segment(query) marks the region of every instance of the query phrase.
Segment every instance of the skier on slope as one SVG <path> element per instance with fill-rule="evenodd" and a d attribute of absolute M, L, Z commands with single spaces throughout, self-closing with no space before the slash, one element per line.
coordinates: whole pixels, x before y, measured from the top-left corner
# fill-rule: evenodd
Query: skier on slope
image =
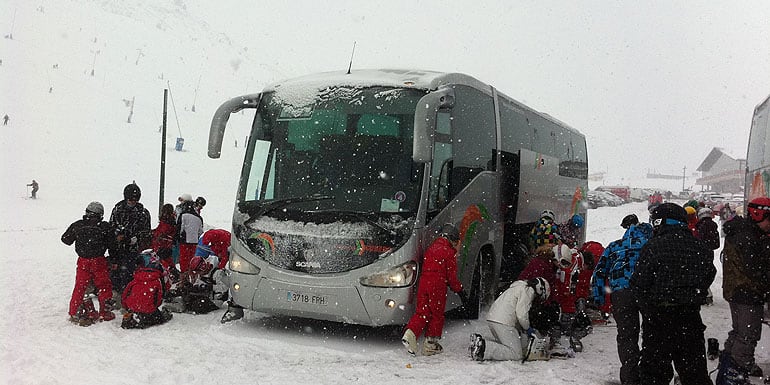
<path fill-rule="evenodd" d="M 550 357 L 547 350 L 547 337 L 543 337 L 539 331 L 532 327 L 530 320 L 530 311 L 533 303 L 542 302 L 548 299 L 550 291 L 548 282 L 542 276 L 527 281 L 517 280 L 494 301 L 487 315 L 487 323 L 492 336 L 485 339 L 481 334 L 475 333 L 471 334 L 470 339 L 469 354 L 472 359 L 477 361 L 490 360 L 548 360 Z"/>

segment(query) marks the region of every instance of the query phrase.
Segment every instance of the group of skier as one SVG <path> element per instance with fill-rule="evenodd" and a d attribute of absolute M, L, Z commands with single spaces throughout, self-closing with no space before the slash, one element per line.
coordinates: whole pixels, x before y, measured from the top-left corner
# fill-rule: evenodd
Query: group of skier
<path fill-rule="evenodd" d="M 582 338 L 591 333 L 593 324 L 607 322 L 610 311 L 616 324 L 621 385 L 668 384 L 676 371 L 682 384 L 712 384 L 706 365 L 707 354 L 700 308 L 712 302 L 710 288 L 715 276 L 714 252 L 721 244 L 712 209 L 694 200 L 682 206 L 671 202 L 651 203 L 649 223 L 642 222 L 632 213 L 620 221 L 626 233 L 605 248 L 595 240 L 579 244 L 578 235 L 586 221 L 577 213 L 564 223 L 556 224 L 554 212 L 545 209 L 531 231 L 531 258 L 515 282 L 501 292 L 486 314 L 489 333 L 471 333 L 468 350 L 472 360 L 546 360 L 556 357 L 570 357 L 583 350 Z M 83 325 L 115 319 L 114 310 L 123 309 L 123 328 L 143 328 L 171 320 L 170 309 L 201 314 L 220 308 L 214 301 L 228 299 L 222 271 L 227 263 L 230 233 L 217 228 L 204 232 L 200 211 L 206 200 L 183 194 L 176 209 L 169 203 L 161 208 L 158 227 L 150 229 L 150 214 L 139 201 L 142 192 L 134 182 L 124 187 L 124 198 L 113 207 L 109 222 L 104 221 L 104 206 L 98 202 L 88 203 L 83 218 L 71 224 L 60 239 L 67 245 L 74 245 L 78 257 L 75 284 L 69 306 L 70 321 Z M 724 268 L 723 293 L 730 306 L 732 328 L 721 352 L 708 351 L 708 358 L 720 358 L 716 385 L 749 384 L 749 376 L 763 374 L 754 361 L 754 351 L 761 336 L 764 307 L 770 296 L 770 198 L 760 197 L 748 203 L 747 217 L 735 216 L 723 224 L 725 238 L 721 258 Z M 423 333 L 422 355 L 440 354 L 448 286 L 467 304 L 468 298 L 457 276 L 456 254 L 460 238 L 457 227 L 446 223 L 424 253 L 416 300 L 416 312 L 405 327 L 402 342 L 411 355 L 419 353 L 418 341 Z M 91 293 L 96 294 L 98 310 L 94 305 Z"/>
<path fill-rule="evenodd" d="M 556 224 L 552 210 L 544 210 L 531 232 L 532 258 L 516 280 L 498 296 L 487 314 L 487 322 L 490 333 L 486 337 L 479 333 L 471 333 L 469 354 L 473 360 L 545 360 L 555 357 L 569 357 L 582 350 L 581 338 L 591 332 L 592 322 L 588 314 L 589 284 L 594 264 L 594 257 L 601 254 L 603 248 L 597 241 L 578 245 L 578 235 L 585 222 L 582 216 L 574 215 L 566 223 Z M 438 342 L 442 334 L 447 285 L 467 304 L 467 297 L 456 275 L 456 254 L 459 238 L 458 230 L 452 224 L 445 224 L 439 232 L 439 236 L 425 251 L 417 295 L 416 312 L 405 327 L 402 342 L 410 354 L 417 355 L 420 335 L 426 332 L 421 354 L 430 356 L 444 351 Z M 569 341 L 569 347 L 562 343 L 562 336 Z"/>
<path fill-rule="evenodd" d="M 67 245 L 74 245 L 78 257 L 75 284 L 69 307 L 70 321 L 82 326 L 87 326 L 99 321 L 109 321 L 115 318 L 114 310 L 121 310 L 123 317 L 121 327 L 126 328 L 143 328 L 163 323 L 173 318 L 168 309 L 199 314 L 219 309 L 213 301 L 215 287 L 226 294 L 226 289 L 221 288 L 222 270 L 228 259 L 230 232 L 219 229 L 203 230 L 203 220 L 200 213 L 206 202 L 201 196 L 193 202 L 189 194 L 182 194 L 177 210 L 170 204 L 163 205 L 159 214 L 159 222 L 155 230 L 151 228 L 149 211 L 140 203 L 141 191 L 138 185 L 132 183 L 124 187 L 123 199 L 113 207 L 109 221 L 104 221 L 104 206 L 99 202 L 89 203 L 82 218 L 70 225 L 60 239 Z M 98 309 L 94 306 L 92 294 L 96 294 Z"/>
<path fill-rule="evenodd" d="M 720 237 L 712 209 L 697 200 L 681 205 L 670 202 L 655 202 L 649 206 L 649 223 L 641 222 L 634 213 L 622 218 L 623 237 L 610 243 L 605 250 L 599 242 L 589 241 L 580 245 L 572 234 L 584 224 L 583 218 L 576 214 L 565 223 L 557 224 L 551 211 L 545 210 L 531 232 L 531 259 L 516 280 L 496 298 L 486 316 L 489 333 L 471 333 L 468 351 L 473 360 L 546 360 L 556 357 L 569 357 L 583 350 L 581 338 L 590 333 L 594 324 L 606 322 L 611 311 L 618 333 L 617 339 L 621 384 L 669 384 L 675 371 L 681 384 L 712 384 L 707 368 L 707 357 L 720 360 L 716 385 L 749 384 L 749 376 L 763 376 L 754 359 L 754 351 L 761 335 L 764 307 L 770 296 L 770 198 L 756 198 L 749 203 L 747 217 L 735 216 L 724 224 L 725 241 L 721 257 L 724 268 L 724 297 L 730 305 L 733 326 L 721 352 L 710 342 L 708 356 L 700 307 L 713 303 L 710 287 L 715 277 L 714 253 L 720 246 Z M 417 298 L 417 311 L 406 326 L 402 341 L 410 355 L 417 354 L 420 335 L 425 331 L 422 355 L 441 353 L 443 349 L 438 343 L 442 333 L 447 285 L 466 302 L 462 285 L 456 278 L 457 230 L 445 224 L 436 240 L 427 248 Z"/>

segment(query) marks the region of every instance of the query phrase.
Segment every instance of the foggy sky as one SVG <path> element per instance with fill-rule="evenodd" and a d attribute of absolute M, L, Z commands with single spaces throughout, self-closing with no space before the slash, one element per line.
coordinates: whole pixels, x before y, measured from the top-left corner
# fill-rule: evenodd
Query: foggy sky
<path fill-rule="evenodd" d="M 226 31 L 236 45 L 243 45 L 252 56 L 284 70 L 276 78 L 292 77 L 311 72 L 347 69 L 354 40 L 356 44 L 353 68 L 415 68 L 463 72 L 495 86 L 502 92 L 571 125 L 587 135 L 591 172 L 607 171 L 607 182 L 614 183 L 621 178 L 642 178 L 647 171 L 681 175 L 685 166 L 689 177 L 714 147 L 722 147 L 731 156 L 744 159 L 753 108 L 770 93 L 770 9 L 764 1 L 742 2 L 673 2 L 597 1 L 591 2 L 503 1 L 485 2 L 391 1 L 384 3 L 294 1 L 290 2 L 266 2 L 243 9 L 228 1 L 208 11 L 211 28 Z"/>

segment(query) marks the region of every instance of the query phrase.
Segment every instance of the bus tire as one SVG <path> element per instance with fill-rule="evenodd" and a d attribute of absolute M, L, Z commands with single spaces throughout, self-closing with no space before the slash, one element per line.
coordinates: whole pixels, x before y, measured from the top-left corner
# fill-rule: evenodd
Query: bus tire
<path fill-rule="evenodd" d="M 474 268 L 473 278 L 471 286 L 468 290 L 468 303 L 464 304 L 463 308 L 464 318 L 471 319 L 478 319 L 487 298 L 489 285 L 488 278 L 491 271 L 490 258 L 487 251 L 481 249 Z"/>

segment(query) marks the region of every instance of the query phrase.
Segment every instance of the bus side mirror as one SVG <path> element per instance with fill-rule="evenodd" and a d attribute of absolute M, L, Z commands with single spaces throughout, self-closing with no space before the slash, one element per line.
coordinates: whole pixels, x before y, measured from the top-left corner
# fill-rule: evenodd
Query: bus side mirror
<path fill-rule="evenodd" d="M 429 162 L 432 158 L 433 142 L 437 124 L 437 114 L 440 108 L 452 108 L 454 104 L 454 89 L 446 87 L 425 95 L 418 101 L 415 113 L 414 124 L 413 159 L 415 162 L 422 163 Z"/>
<path fill-rule="evenodd" d="M 261 93 L 256 94 L 244 95 L 229 100 L 223 103 L 216 111 L 212 120 L 209 136 L 208 152 L 208 156 L 215 159 L 220 157 L 222 144 L 225 130 L 228 121 L 231 114 L 247 108 L 251 108 L 256 109 L 259 103 L 261 97 Z"/>

